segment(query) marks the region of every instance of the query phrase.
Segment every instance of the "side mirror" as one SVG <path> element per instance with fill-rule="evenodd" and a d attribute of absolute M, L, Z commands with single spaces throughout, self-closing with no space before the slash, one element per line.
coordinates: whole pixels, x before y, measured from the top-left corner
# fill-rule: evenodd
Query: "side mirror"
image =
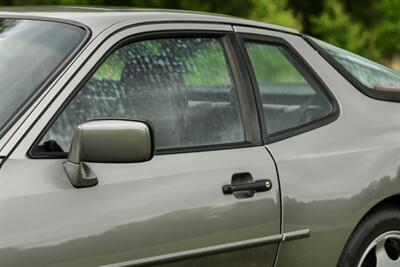
<path fill-rule="evenodd" d="M 145 122 L 129 120 L 117 120 L 111 119 L 109 120 L 95 120 L 84 123 L 78 126 L 74 133 L 67 162 L 64 163 L 64 168 L 72 185 L 77 188 L 93 186 L 97 184 L 98 180 L 96 176 L 85 162 L 108 163 L 133 163 L 149 161 L 154 156 L 154 141 L 153 132 L 151 126 Z"/>

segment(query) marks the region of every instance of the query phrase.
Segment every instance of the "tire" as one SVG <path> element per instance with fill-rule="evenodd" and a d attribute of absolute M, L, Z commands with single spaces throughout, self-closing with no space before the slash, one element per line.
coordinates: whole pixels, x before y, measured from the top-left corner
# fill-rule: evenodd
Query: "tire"
<path fill-rule="evenodd" d="M 400 207 L 398 207 L 391 205 L 368 214 L 360 223 L 351 235 L 345 246 L 338 263 L 337 267 L 389 267 L 400 266 Z"/>

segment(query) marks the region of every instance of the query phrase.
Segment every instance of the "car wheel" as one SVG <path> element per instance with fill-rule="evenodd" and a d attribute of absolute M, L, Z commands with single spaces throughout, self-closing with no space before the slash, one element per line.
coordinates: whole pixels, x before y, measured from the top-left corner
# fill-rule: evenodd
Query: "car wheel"
<path fill-rule="evenodd" d="M 371 213 L 360 223 L 350 237 L 346 244 L 338 263 L 338 267 L 400 267 L 400 207 L 395 207 L 391 206 Z"/>

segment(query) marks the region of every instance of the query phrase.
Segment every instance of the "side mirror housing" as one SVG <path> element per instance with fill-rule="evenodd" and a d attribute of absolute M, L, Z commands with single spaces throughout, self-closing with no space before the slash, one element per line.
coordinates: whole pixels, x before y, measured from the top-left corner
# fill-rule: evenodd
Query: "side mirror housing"
<path fill-rule="evenodd" d="M 104 163 L 133 163 L 150 161 L 154 154 L 154 138 L 151 126 L 146 122 L 130 120 L 117 120 L 111 119 L 109 120 L 95 120 L 84 123 L 78 126 L 74 133 L 67 162 L 64 164 L 64 168 L 72 185 L 78 188 L 93 186 L 97 184 L 98 180 L 96 176 L 90 169 L 86 162 Z"/>

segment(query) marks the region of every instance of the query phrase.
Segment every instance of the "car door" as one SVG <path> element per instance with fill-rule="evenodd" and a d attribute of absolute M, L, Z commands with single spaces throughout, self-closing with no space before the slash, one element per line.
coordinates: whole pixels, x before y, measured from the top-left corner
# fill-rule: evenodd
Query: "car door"
<path fill-rule="evenodd" d="M 46 109 L 33 111 L 26 123 L 37 122 L 20 128 L 27 131 L 14 136 L 23 136 L 2 166 L 0 173 L 0 256 L 2 266 L 135 266 L 163 264 L 174 266 L 205 266 L 273 266 L 278 244 L 282 239 L 279 183 L 274 162 L 262 142 L 251 91 L 242 67 L 235 56 L 231 25 L 169 23 L 132 27 L 119 32 L 104 40 L 97 40 L 101 45 L 73 76 L 60 79 L 43 101 Z M 63 169 L 74 129 L 81 123 L 91 119 L 111 117 L 148 120 L 154 127 L 156 148 L 156 156 L 148 162 L 129 164 L 87 163 L 97 176 L 99 183 L 94 187 L 77 189 L 71 185 Z M 268 181 L 268 191 L 256 193 L 246 190 L 224 195 L 223 185 L 248 184 L 258 180 Z"/>

